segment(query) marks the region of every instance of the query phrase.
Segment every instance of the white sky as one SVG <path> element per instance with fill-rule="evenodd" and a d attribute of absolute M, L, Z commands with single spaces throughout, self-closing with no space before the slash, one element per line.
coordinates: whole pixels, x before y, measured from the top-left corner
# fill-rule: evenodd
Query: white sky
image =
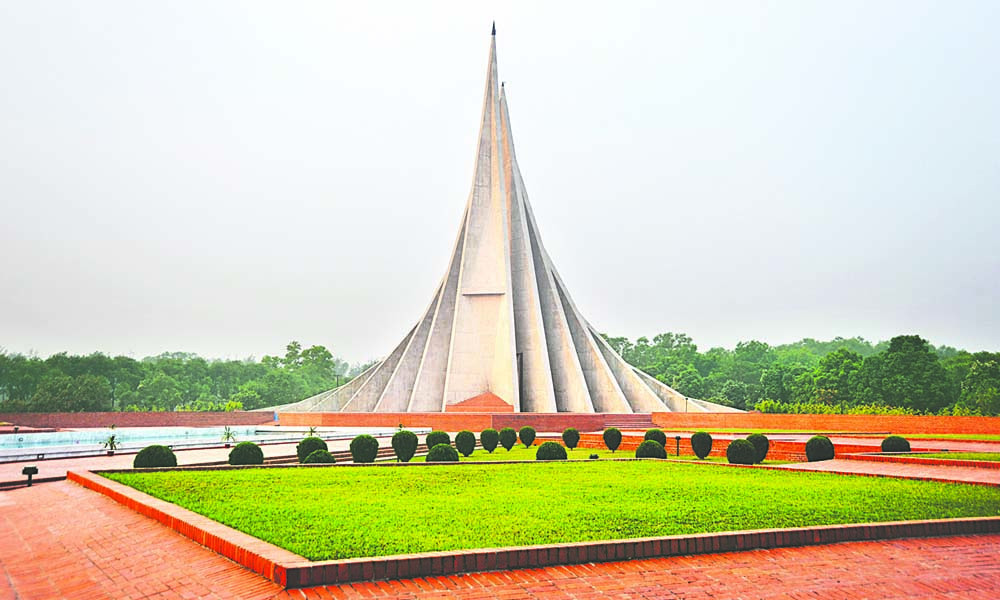
<path fill-rule="evenodd" d="M 546 246 L 581 310 L 600 331 L 633 337 L 687 331 L 702 349 L 753 338 L 773 343 L 859 334 L 875 341 L 906 332 L 970 350 L 1000 349 L 1000 115 L 1000 2 L 892 2 L 486 3 L 14 2 L 0 2 L 0 347 L 13 352 L 101 351 L 141 356 L 178 349 L 221 358 L 280 353 L 289 340 L 324 345 L 352 363 L 386 354 L 418 319 L 442 276 L 469 191 L 492 19 L 496 19 L 500 77 L 506 81 L 518 157 Z"/>

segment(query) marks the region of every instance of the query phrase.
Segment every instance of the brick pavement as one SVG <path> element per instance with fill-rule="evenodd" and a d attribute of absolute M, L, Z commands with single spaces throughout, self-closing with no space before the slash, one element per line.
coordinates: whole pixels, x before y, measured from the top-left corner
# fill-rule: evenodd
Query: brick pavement
<path fill-rule="evenodd" d="M 996 485 L 1000 486 L 1000 470 L 950 466 L 905 464 L 901 463 L 865 461 L 845 459 L 832 459 L 834 460 L 777 465 L 771 468 L 800 471 L 827 472 L 873 475 L 914 479 L 922 479 Z"/>
<path fill-rule="evenodd" d="M 1000 535 L 868 542 L 522 570 L 283 591 L 279 587 L 112 500 L 66 481 L 0 492 L 0 598 L 299 598 L 562 598 L 573 599 L 600 598 L 993 598 L 1000 585 Z"/>

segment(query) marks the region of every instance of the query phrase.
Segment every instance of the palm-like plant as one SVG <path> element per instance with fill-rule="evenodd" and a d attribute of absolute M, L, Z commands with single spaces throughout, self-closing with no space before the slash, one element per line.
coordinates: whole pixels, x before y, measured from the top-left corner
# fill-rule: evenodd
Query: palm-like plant
<path fill-rule="evenodd" d="M 235 434 L 229 426 L 225 426 L 222 435 L 222 441 L 225 443 L 226 447 L 229 447 L 230 443 L 235 442 L 237 438 Z"/>
<path fill-rule="evenodd" d="M 107 449 L 109 455 L 113 455 L 120 445 L 119 439 L 118 441 L 115 434 L 111 434 L 103 443 L 103 447 Z"/>

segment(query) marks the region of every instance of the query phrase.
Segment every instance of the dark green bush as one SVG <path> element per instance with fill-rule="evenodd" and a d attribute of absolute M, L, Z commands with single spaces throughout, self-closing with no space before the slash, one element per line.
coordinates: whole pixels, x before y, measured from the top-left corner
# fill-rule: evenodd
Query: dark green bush
<path fill-rule="evenodd" d="M 467 457 L 472 454 L 475 448 L 476 442 L 475 435 L 470 431 L 464 430 L 456 433 L 455 443 L 455 447 L 462 455 Z"/>
<path fill-rule="evenodd" d="M 379 446 L 378 441 L 370 435 L 366 434 L 356 436 L 351 442 L 350 449 L 353 463 L 373 463 L 377 455 Z"/>
<path fill-rule="evenodd" d="M 563 441 L 566 447 L 571 449 L 575 449 L 579 443 L 580 435 L 577 429 L 571 427 L 565 429 L 562 434 Z"/>
<path fill-rule="evenodd" d="M 757 450 L 753 443 L 745 439 L 736 439 L 731 442 L 727 448 L 726 452 L 726 456 L 729 463 L 734 464 L 749 465 L 754 464 L 757 456 Z"/>
<path fill-rule="evenodd" d="M 451 440 L 449 434 L 443 431 L 436 430 L 427 434 L 426 439 L 426 444 L 429 450 L 440 444 L 444 444 L 451 445 Z"/>
<path fill-rule="evenodd" d="M 710 454 L 712 448 L 713 442 L 711 435 L 703 431 L 699 431 L 692 435 L 690 439 L 691 446 L 694 453 L 699 459 L 703 459 Z"/>
<path fill-rule="evenodd" d="M 176 457 L 171 449 L 163 445 L 151 445 L 140 450 L 135 457 L 133 463 L 133 468 L 177 467 L 177 462 Z"/>
<path fill-rule="evenodd" d="M 651 458 L 666 459 L 666 452 L 664 446 L 654 439 L 647 439 L 640 444 L 636 450 L 635 455 L 636 458 Z"/>
<path fill-rule="evenodd" d="M 306 458 L 303 462 L 303 464 L 332 464 L 336 462 L 335 458 L 331 453 L 326 450 L 321 449 L 317 449 L 308 456 Z"/>
<path fill-rule="evenodd" d="M 567 460 L 567 453 L 565 448 L 556 442 L 552 441 L 546 441 L 540 445 L 536 451 L 536 460 Z"/>
<path fill-rule="evenodd" d="M 753 433 L 746 438 L 754 447 L 756 451 L 756 454 L 754 463 L 762 463 L 766 457 L 769 450 L 769 440 L 765 435 L 758 433 Z"/>
<path fill-rule="evenodd" d="M 619 429 L 613 427 L 606 429 L 603 433 L 603 439 L 607 448 L 613 452 L 617 450 L 620 445 L 622 439 L 622 435 Z"/>
<path fill-rule="evenodd" d="M 590 454 L 588 459 L 595 460 L 599 459 L 599 455 L 597 454 Z"/>
<path fill-rule="evenodd" d="M 518 435 L 520 441 L 524 444 L 525 448 L 529 448 L 535 440 L 536 436 L 536 432 L 534 428 L 529 426 L 524 426 L 519 430 Z"/>
<path fill-rule="evenodd" d="M 418 436 L 409 430 L 400 430 L 395 433 L 391 439 L 391 444 L 397 459 L 401 462 L 409 462 L 415 454 L 418 444 Z"/>
<path fill-rule="evenodd" d="M 831 441 L 825 436 L 814 436 L 807 441 L 805 448 L 808 461 L 813 462 L 825 460 L 829 460 L 834 458 L 834 447 Z"/>
<path fill-rule="evenodd" d="M 500 443 L 508 452 L 517 443 L 517 433 L 513 428 L 505 427 L 500 430 L 498 434 Z"/>
<path fill-rule="evenodd" d="M 480 442 L 482 446 L 488 453 L 492 453 L 496 448 L 499 442 L 499 434 L 494 428 L 487 428 L 482 431 L 480 435 Z"/>
<path fill-rule="evenodd" d="M 303 463 L 308 456 L 318 449 L 327 450 L 329 449 L 325 441 L 318 437 L 311 436 L 303 439 L 297 444 L 296 451 L 298 462 Z"/>
<path fill-rule="evenodd" d="M 909 442 L 903 437 L 895 435 L 891 435 L 884 439 L 881 444 L 881 452 L 909 452 L 911 448 Z"/>
<path fill-rule="evenodd" d="M 659 442 L 660 446 L 665 448 L 667 439 L 665 434 L 662 430 L 655 428 L 646 431 L 644 436 L 644 440 L 651 440 Z"/>
<path fill-rule="evenodd" d="M 259 446 L 252 442 L 246 441 L 237 444 L 230 452 L 228 459 L 229 465 L 258 465 L 263 464 L 263 453 Z"/>
<path fill-rule="evenodd" d="M 426 458 L 426 462 L 459 462 L 459 456 L 457 450 L 449 444 L 442 443 L 432 447 L 428 453 Z"/>

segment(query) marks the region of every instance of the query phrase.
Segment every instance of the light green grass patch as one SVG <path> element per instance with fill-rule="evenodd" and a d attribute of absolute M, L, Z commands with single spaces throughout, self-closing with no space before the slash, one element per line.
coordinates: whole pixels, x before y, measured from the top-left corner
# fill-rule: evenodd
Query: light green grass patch
<path fill-rule="evenodd" d="M 1000 461 L 1000 453 L 980 452 L 944 452 L 940 453 L 928 453 L 912 454 L 918 458 L 935 458 L 959 460 L 990 461 Z"/>

